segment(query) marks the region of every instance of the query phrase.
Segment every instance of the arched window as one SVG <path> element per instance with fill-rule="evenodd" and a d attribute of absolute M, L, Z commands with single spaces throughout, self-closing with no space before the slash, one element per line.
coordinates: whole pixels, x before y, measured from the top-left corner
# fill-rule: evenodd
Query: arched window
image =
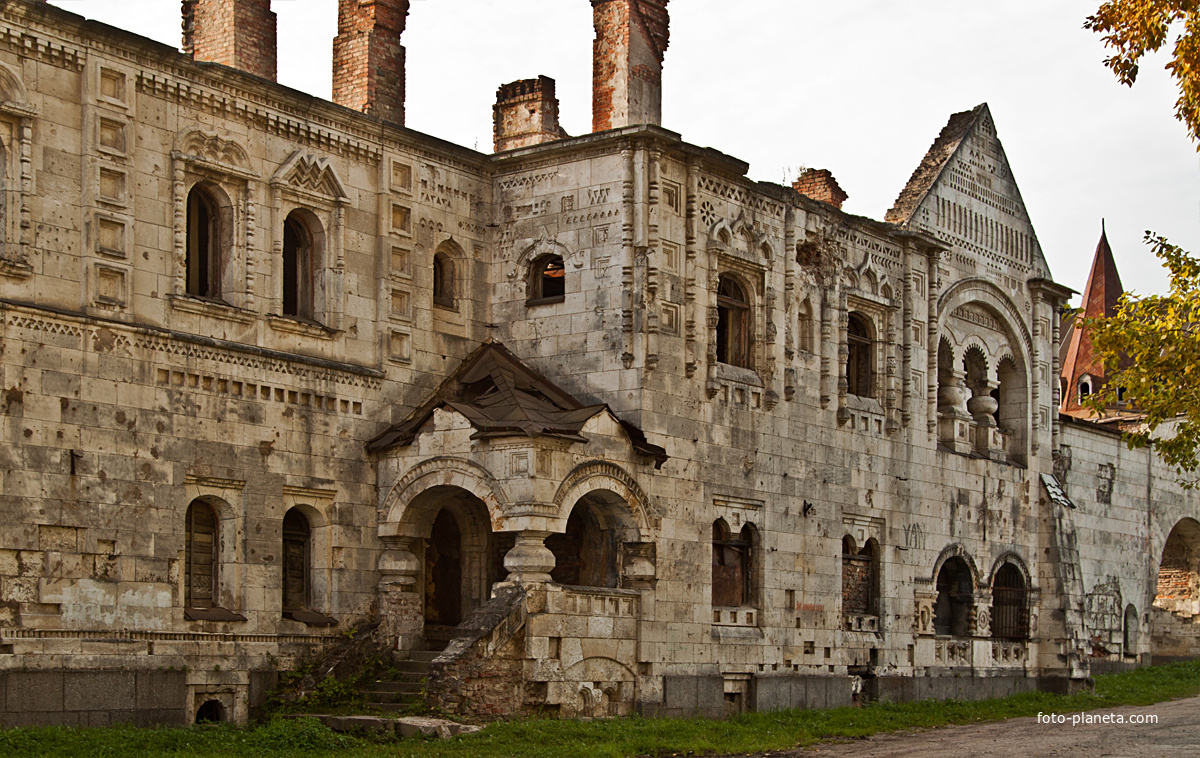
<path fill-rule="evenodd" d="M 1124 613 L 1123 628 L 1123 654 L 1126 656 L 1137 656 L 1139 622 L 1137 610 L 1133 604 L 1129 604 L 1126 608 Z"/>
<path fill-rule="evenodd" d="M 992 637 L 998 639 L 1021 640 L 1028 639 L 1029 631 L 1028 592 L 1023 573 L 1011 563 L 1005 563 L 997 571 L 993 580 L 992 594 L 993 606 L 991 625 Z"/>
<path fill-rule="evenodd" d="M 952 557 L 945 562 L 938 573 L 936 584 L 937 596 L 934 612 L 935 634 L 962 637 L 970 636 L 970 609 L 973 599 L 973 582 L 971 572 L 965 561 L 959 557 Z"/>
<path fill-rule="evenodd" d="M 310 320 L 314 319 L 314 237 L 308 224 L 299 211 L 294 211 L 287 216 L 284 223 L 283 248 L 283 276 L 282 307 L 283 315 Z"/>
<path fill-rule="evenodd" d="M 873 342 L 868 321 L 863 315 L 855 312 L 849 314 L 847 330 L 847 361 L 846 368 L 847 392 L 852 395 L 863 397 L 871 397 L 873 393 Z"/>
<path fill-rule="evenodd" d="M 528 304 L 555 302 L 561 302 L 565 296 L 565 269 L 563 257 L 555 254 L 545 254 L 535 258 L 530 267 L 529 290 Z"/>
<path fill-rule="evenodd" d="M 1079 384 L 1079 397 L 1081 403 L 1092 394 L 1092 387 L 1090 379 L 1082 379 Z"/>
<path fill-rule="evenodd" d="M 717 297 L 717 362 L 749 368 L 751 351 L 750 330 L 750 311 L 748 298 L 741 286 L 732 278 L 722 275 L 719 279 Z"/>
<path fill-rule="evenodd" d="M 549 535 L 545 540 L 545 544 L 555 556 L 555 566 L 550 574 L 555 582 L 566 585 L 616 588 L 619 583 L 616 556 L 615 533 L 605 529 L 600 515 L 587 500 L 581 500 L 573 508 L 568 519 L 565 533 Z"/>
<path fill-rule="evenodd" d="M 283 522 L 283 607 L 284 611 L 306 609 L 310 606 L 310 580 L 309 575 L 311 558 L 310 547 L 310 528 L 308 520 L 299 509 L 294 507 L 286 513 Z"/>
<path fill-rule="evenodd" d="M 809 353 L 814 352 L 814 318 L 812 305 L 806 298 L 801 304 L 799 308 L 797 327 L 797 336 L 796 345 L 798 350 Z"/>
<path fill-rule="evenodd" d="M 219 541 L 217 516 L 212 507 L 198 498 L 189 505 L 186 513 L 185 536 L 185 607 L 203 609 L 219 606 L 217 599 L 218 587 L 218 551 Z"/>
<path fill-rule="evenodd" d="M 218 242 L 218 207 L 210 192 L 201 185 L 196 183 L 187 196 L 186 261 L 186 293 L 192 296 L 215 299 L 221 297 L 221 263 Z"/>
<path fill-rule="evenodd" d="M 438 252 L 434 254 L 433 265 L 433 304 L 447 308 L 455 308 L 455 282 L 454 263 L 450 256 L 443 252 Z"/>
<path fill-rule="evenodd" d="M 712 607 L 739 607 L 752 605 L 752 592 L 754 527 L 747 522 L 737 536 L 732 535 L 727 523 L 722 519 L 718 519 L 713 523 L 712 584 Z"/>
<path fill-rule="evenodd" d="M 842 579 L 843 614 L 878 616 L 877 604 L 878 598 L 878 555 L 877 544 L 873 539 L 868 541 L 861 550 L 857 549 L 853 538 L 848 535 L 843 538 Z"/>

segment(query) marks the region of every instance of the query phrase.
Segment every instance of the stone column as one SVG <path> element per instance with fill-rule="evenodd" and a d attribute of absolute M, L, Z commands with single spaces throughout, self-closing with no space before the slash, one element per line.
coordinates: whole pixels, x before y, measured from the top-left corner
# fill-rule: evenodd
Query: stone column
<path fill-rule="evenodd" d="M 960 453 L 970 452 L 972 442 L 969 435 L 971 419 L 964 406 L 966 391 L 964 383 L 965 372 L 950 369 L 948 377 L 944 380 L 939 378 L 937 393 L 938 438 L 941 443 Z"/>
<path fill-rule="evenodd" d="M 505 582 L 523 584 L 551 582 L 550 573 L 555 565 L 555 559 L 552 553 L 544 544 L 544 540 L 550 533 L 549 531 L 523 530 L 516 533 L 516 544 L 509 550 L 504 559 L 504 566 L 509 572 Z"/>
<path fill-rule="evenodd" d="M 389 636 L 398 650 L 411 650 L 423 635 L 424 619 L 423 599 L 417 584 L 421 569 L 421 562 L 412 549 L 417 538 L 400 536 L 383 537 L 385 548 L 378 558 L 380 611 L 380 616 Z"/>

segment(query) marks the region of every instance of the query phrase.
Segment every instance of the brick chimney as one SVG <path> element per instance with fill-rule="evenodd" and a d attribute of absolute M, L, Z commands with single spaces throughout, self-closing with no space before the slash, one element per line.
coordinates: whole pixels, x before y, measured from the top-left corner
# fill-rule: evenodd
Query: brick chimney
<path fill-rule="evenodd" d="M 544 75 L 534 79 L 519 80 L 502 86 L 497 90 L 497 100 L 494 106 L 494 148 L 496 152 L 545 143 L 567 136 L 559 126 L 559 104 L 555 94 L 555 80 Z"/>
<path fill-rule="evenodd" d="M 194 60 L 220 63 L 272 81 L 276 80 L 277 64 L 276 41 L 276 14 L 270 10 L 270 0 L 182 0 L 183 51 L 193 56 Z"/>
<path fill-rule="evenodd" d="M 405 49 L 400 43 L 409 10 L 409 0 L 338 0 L 338 33 L 334 40 L 333 53 L 333 102 L 400 125 L 404 124 L 405 78 Z"/>
<path fill-rule="evenodd" d="M 593 49 L 593 131 L 600 131 L 637 124 L 661 124 L 661 79 L 663 58 L 669 42 L 668 0 L 592 0 L 595 34 Z"/>
<path fill-rule="evenodd" d="M 825 169 L 806 169 L 793 184 L 793 188 L 802 195 L 834 206 L 839 209 L 848 197 L 847 193 L 840 187 L 830 171 Z"/>

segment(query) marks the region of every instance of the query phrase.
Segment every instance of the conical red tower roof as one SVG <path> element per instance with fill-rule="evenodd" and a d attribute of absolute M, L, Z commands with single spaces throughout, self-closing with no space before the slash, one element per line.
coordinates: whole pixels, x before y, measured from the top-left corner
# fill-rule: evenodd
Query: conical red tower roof
<path fill-rule="evenodd" d="M 1073 327 L 1080 319 L 1114 315 L 1119 298 L 1124 292 L 1103 224 L 1102 233 L 1096 249 L 1090 274 L 1083 294 L 1082 311 L 1070 323 Z M 1079 396 L 1079 382 L 1086 375 L 1093 378 L 1093 390 L 1098 389 L 1105 376 L 1103 363 L 1094 352 L 1089 333 L 1083 329 L 1072 328 L 1064 336 L 1068 337 L 1061 375 L 1067 382 L 1062 405 L 1063 412 L 1080 411 Z"/>

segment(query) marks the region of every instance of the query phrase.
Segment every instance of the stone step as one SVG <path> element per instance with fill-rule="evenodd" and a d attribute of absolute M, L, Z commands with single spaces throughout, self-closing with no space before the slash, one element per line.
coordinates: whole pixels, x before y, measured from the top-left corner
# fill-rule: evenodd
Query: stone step
<path fill-rule="evenodd" d="M 423 680 L 417 680 L 415 681 L 377 681 L 361 689 L 366 693 L 393 693 L 416 694 L 420 693 L 423 687 Z"/>
<path fill-rule="evenodd" d="M 295 714 L 285 718 L 316 718 L 331 730 L 342 732 L 360 731 L 392 732 L 402 737 L 430 737 L 435 736 L 445 739 L 460 735 L 479 731 L 481 727 L 426 717 L 411 717 L 389 718 L 366 716 L 337 716 L 317 714 Z M 400 707 L 384 707 L 380 710 L 391 711 L 400 710 Z"/>
<path fill-rule="evenodd" d="M 427 664 L 431 662 L 440 655 L 442 651 L 438 650 L 414 650 L 409 652 L 409 656 L 408 660 L 414 662 L 422 662 Z"/>

